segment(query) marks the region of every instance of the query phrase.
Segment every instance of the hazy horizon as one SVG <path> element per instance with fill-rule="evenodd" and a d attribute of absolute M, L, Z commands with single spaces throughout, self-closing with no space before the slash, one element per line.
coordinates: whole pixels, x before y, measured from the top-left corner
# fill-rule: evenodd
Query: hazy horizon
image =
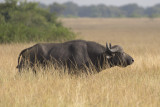
<path fill-rule="evenodd" d="M 146 0 L 140 0 L 142 1 L 138 0 L 120 0 L 118 3 L 117 0 L 106 0 L 108 1 L 104 0 L 78 0 L 80 1 L 74 0 L 44 0 L 46 1 L 42 0 L 29 0 L 27 1 L 31 1 L 40 2 L 46 4 L 52 4 L 54 2 L 62 3 L 71 1 L 72 2 L 73 2 L 81 6 L 82 5 L 94 5 L 103 4 L 107 5 L 120 6 L 128 4 L 132 4 L 134 3 L 144 7 L 148 7 L 153 6 L 157 4 L 160 4 L 160 1 L 158 0 L 150 0 L 152 1 Z"/>
<path fill-rule="evenodd" d="M 106 0 L 108 1 L 104 0 L 83 0 L 79 1 L 75 0 L 44 0 L 46 1 L 42 0 L 26 0 L 29 1 L 39 2 L 49 5 L 47 4 L 52 4 L 54 2 L 61 3 L 68 2 L 70 1 L 75 3 L 81 6 L 82 5 L 94 5 L 103 4 L 107 5 L 120 6 L 128 4 L 132 4 L 134 3 L 140 5 L 138 6 L 148 7 L 153 6 L 157 4 L 160 4 L 160 1 L 158 0 L 151 0 L 153 1 L 149 0 L 151 1 L 147 0 L 140 0 L 142 1 L 138 0 L 120 0 L 118 3 L 117 0 Z M 2 2 L 5 0 L 0 0 L 0 2 Z"/>

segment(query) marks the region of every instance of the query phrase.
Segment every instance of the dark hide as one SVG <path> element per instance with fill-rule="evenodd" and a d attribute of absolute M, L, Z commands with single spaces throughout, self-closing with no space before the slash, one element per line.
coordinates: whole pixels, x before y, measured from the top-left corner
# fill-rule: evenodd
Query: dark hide
<path fill-rule="evenodd" d="M 22 68 L 25 68 L 26 66 L 30 67 L 34 69 L 34 66 L 37 64 L 44 66 L 48 64 L 48 63 L 57 64 L 62 67 L 66 67 L 69 69 L 80 69 L 85 67 L 89 67 L 89 65 L 92 65 L 92 67 L 94 66 L 98 72 L 102 69 L 105 69 L 105 66 L 108 65 L 108 67 L 116 66 L 120 66 L 125 67 L 133 63 L 133 58 L 127 54 L 123 52 L 123 48 L 122 50 L 121 47 L 117 45 L 108 47 L 108 43 L 105 47 L 95 42 L 80 40 L 73 40 L 75 41 L 70 41 L 63 43 L 40 43 L 33 46 L 29 48 L 23 50 L 20 54 L 18 60 L 18 64 L 17 68 L 19 68 L 19 72 L 21 72 Z"/>

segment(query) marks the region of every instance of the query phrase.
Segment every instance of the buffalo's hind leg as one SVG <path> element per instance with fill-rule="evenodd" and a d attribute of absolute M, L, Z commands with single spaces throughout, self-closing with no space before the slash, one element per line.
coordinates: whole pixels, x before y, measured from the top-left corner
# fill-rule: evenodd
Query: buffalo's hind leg
<path fill-rule="evenodd" d="M 18 66 L 17 64 L 17 67 L 15 68 L 17 68 L 19 73 L 21 73 L 23 68 L 24 68 L 24 64 L 22 60 Z"/>

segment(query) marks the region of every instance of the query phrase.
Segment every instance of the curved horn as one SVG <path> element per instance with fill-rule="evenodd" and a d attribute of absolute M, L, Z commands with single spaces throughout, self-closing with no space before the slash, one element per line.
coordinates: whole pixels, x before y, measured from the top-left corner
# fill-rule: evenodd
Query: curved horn
<path fill-rule="evenodd" d="M 121 46 L 117 45 L 114 46 L 109 50 L 114 53 L 117 52 L 122 52 L 123 50 Z"/>
<path fill-rule="evenodd" d="M 111 47 L 111 43 L 109 43 L 109 47 L 111 50 L 112 45 Z"/>
<path fill-rule="evenodd" d="M 109 50 L 113 53 L 118 52 L 119 49 L 116 47 Z"/>
<path fill-rule="evenodd" d="M 109 47 L 108 48 L 108 43 L 106 43 L 106 50 L 111 53 L 119 52 L 123 51 L 122 47 L 118 45 L 112 46 L 111 47 L 111 43 L 109 43 Z"/>

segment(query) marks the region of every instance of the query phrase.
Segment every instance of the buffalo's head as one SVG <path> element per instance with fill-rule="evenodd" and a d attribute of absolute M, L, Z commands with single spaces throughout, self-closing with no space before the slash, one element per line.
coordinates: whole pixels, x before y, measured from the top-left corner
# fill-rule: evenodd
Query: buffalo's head
<path fill-rule="evenodd" d="M 111 66 L 116 66 L 125 67 L 132 64 L 134 61 L 134 60 L 131 56 L 124 52 L 123 48 L 121 46 L 117 45 L 111 46 L 111 45 L 110 43 L 108 47 L 108 45 L 106 42 L 106 49 L 107 59 L 109 63 L 110 66 L 113 67 Z"/>

